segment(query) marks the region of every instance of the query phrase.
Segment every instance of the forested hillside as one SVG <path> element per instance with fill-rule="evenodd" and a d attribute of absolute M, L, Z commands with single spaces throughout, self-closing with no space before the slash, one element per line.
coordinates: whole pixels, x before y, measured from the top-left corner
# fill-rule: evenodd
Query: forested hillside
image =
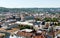
<path fill-rule="evenodd" d="M 41 13 L 39 12 L 44 13 L 46 12 L 51 13 L 60 13 L 60 8 L 8 8 L 0 7 L 0 13 L 8 12 L 15 13 L 27 12 L 30 13 Z"/>

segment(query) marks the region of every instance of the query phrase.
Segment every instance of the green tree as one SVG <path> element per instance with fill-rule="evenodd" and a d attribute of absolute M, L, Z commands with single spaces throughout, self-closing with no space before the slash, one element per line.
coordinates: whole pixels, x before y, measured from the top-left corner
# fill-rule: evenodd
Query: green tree
<path fill-rule="evenodd" d="M 45 18 L 43 19 L 47 22 L 53 20 L 50 18 Z"/>
<path fill-rule="evenodd" d="M 57 18 L 53 18 L 52 21 L 54 22 L 58 22 L 58 19 Z"/>

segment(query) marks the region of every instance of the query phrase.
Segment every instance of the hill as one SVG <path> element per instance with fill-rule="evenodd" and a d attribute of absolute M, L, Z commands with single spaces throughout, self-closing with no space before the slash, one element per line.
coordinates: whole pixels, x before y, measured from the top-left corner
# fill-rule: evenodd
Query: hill
<path fill-rule="evenodd" d="M 25 12 L 32 13 L 41 13 L 39 12 L 43 13 L 47 13 L 45 12 L 52 13 L 60 13 L 60 8 L 10 8 L 0 7 L 0 13 L 7 13 L 5 12 L 17 13 Z"/>

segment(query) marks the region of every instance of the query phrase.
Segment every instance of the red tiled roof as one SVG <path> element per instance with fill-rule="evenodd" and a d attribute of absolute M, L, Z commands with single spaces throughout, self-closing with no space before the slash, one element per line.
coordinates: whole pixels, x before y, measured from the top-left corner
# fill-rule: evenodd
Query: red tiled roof
<path fill-rule="evenodd" d="M 31 36 L 34 38 L 45 38 L 44 35 L 39 35 L 35 36 L 37 35 L 33 36 L 33 33 L 21 32 L 20 31 L 16 34 L 22 36 L 32 37 Z"/>
<path fill-rule="evenodd" d="M 38 35 L 40 36 L 33 36 L 33 38 L 46 38 L 42 35 Z"/>
<path fill-rule="evenodd" d="M 17 34 L 17 35 L 24 36 L 31 37 L 32 35 L 32 33 L 22 32 L 19 31 Z"/>

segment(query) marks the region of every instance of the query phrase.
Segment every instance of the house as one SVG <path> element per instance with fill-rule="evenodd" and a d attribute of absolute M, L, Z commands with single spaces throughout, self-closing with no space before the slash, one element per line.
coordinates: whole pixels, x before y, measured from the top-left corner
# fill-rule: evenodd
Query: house
<path fill-rule="evenodd" d="M 25 22 L 21 22 L 17 21 L 16 24 L 22 25 L 26 25 L 33 26 L 33 24 L 31 23 Z"/>
<path fill-rule="evenodd" d="M 17 34 L 18 36 L 22 36 L 26 38 L 46 38 L 44 37 L 46 36 L 42 35 L 42 31 L 37 31 L 37 33 L 31 32 L 22 31 L 18 31 Z"/>

